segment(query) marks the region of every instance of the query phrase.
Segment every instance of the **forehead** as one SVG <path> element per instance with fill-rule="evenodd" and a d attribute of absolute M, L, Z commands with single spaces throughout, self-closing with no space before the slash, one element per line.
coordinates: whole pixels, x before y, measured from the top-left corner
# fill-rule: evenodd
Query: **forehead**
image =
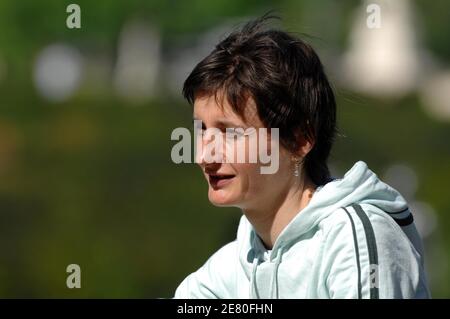
<path fill-rule="evenodd" d="M 213 122 L 217 120 L 224 119 L 240 125 L 244 124 L 262 128 L 263 124 L 258 115 L 256 105 L 252 98 L 248 98 L 245 106 L 244 107 L 244 118 L 235 112 L 232 107 L 226 99 L 219 96 L 211 95 L 204 95 L 196 97 L 194 104 L 193 117 L 206 122 L 209 121 Z"/>

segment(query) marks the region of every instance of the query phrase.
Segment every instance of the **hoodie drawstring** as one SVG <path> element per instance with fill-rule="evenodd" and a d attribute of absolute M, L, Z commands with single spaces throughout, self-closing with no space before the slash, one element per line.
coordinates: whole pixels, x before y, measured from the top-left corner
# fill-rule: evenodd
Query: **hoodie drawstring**
<path fill-rule="evenodd" d="M 257 256 L 255 256 L 253 260 L 252 272 L 250 285 L 249 298 L 254 298 L 259 299 L 259 296 L 256 287 L 256 272 L 259 261 L 259 257 Z"/>
<path fill-rule="evenodd" d="M 279 266 L 281 262 L 283 250 L 284 249 L 280 248 L 278 257 L 275 262 L 273 269 L 270 286 L 270 299 L 278 299 L 279 296 L 278 291 L 278 272 Z M 260 297 L 257 289 L 256 282 L 256 273 L 259 262 L 260 261 L 259 256 L 255 256 L 253 260 L 252 269 L 252 273 L 250 281 L 250 289 L 249 294 L 250 298 L 254 298 L 259 299 Z"/>
<path fill-rule="evenodd" d="M 278 257 L 276 260 L 273 271 L 271 281 L 271 289 L 270 298 L 273 299 L 278 299 L 278 269 L 281 262 L 282 256 L 282 248 L 280 248 Z"/>

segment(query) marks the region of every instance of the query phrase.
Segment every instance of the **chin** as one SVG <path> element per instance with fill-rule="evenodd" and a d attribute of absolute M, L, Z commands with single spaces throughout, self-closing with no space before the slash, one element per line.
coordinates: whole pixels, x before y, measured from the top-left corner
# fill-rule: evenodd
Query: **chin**
<path fill-rule="evenodd" d="M 220 207 L 237 206 L 237 201 L 236 199 L 229 191 L 221 189 L 217 190 L 210 188 L 208 192 L 208 197 L 209 201 L 215 206 Z"/>

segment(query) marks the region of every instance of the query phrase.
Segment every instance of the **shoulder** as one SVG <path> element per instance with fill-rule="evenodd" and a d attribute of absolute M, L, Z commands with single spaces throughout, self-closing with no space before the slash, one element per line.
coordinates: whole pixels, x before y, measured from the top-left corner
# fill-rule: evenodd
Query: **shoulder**
<path fill-rule="evenodd" d="M 359 234 L 363 234 L 369 237 L 369 241 L 376 241 L 380 245 L 386 246 L 385 248 L 392 248 L 392 244 L 397 243 L 402 243 L 408 246 L 412 246 L 410 240 L 401 227 L 406 222 L 412 223 L 412 216 L 410 212 L 405 210 L 404 218 L 397 219 L 388 213 L 375 206 L 368 204 L 357 204 L 337 209 L 319 223 L 319 228 L 321 228 L 325 237 L 329 240 L 337 233 L 351 237 Z"/>
<path fill-rule="evenodd" d="M 203 281 L 213 284 L 214 286 L 219 287 L 224 291 L 232 287 L 230 285 L 236 273 L 236 268 L 238 265 L 238 256 L 237 241 L 235 240 L 225 245 L 216 251 L 204 264 L 201 268 L 196 271 L 196 276 Z"/>
<path fill-rule="evenodd" d="M 229 266 L 228 262 L 235 261 L 238 257 L 238 251 L 237 246 L 238 248 L 237 240 L 235 240 L 223 246 L 214 253 L 211 256 L 207 261 L 205 265 L 213 266 L 218 267 L 218 269 L 224 268 L 228 270 Z"/>
<path fill-rule="evenodd" d="M 319 226 L 324 233 L 323 242 L 324 256 L 330 261 L 328 269 L 331 279 L 338 275 L 338 271 L 333 274 L 333 269 L 340 270 L 345 269 L 358 274 L 357 286 L 359 296 L 390 298 L 404 298 L 420 296 L 427 296 L 426 280 L 420 253 L 416 248 L 401 226 L 412 219 L 406 212 L 400 222 L 388 213 L 375 206 L 368 204 L 362 204 L 339 208 L 322 220 Z M 409 227 L 414 227 L 411 220 Z"/>
<path fill-rule="evenodd" d="M 225 245 L 218 250 L 196 271 L 187 276 L 179 286 L 176 291 L 175 298 L 228 298 L 233 287 L 235 272 L 238 263 L 237 256 L 237 244 L 236 240 Z"/>
<path fill-rule="evenodd" d="M 342 207 L 336 210 L 320 222 L 319 226 L 322 230 L 325 242 L 332 242 L 334 247 L 341 246 L 353 246 L 358 245 L 354 248 L 365 251 L 373 258 L 372 262 L 376 262 L 378 258 L 395 258 L 399 260 L 404 259 L 410 260 L 415 259 L 420 260 L 422 252 L 418 245 L 414 245 L 414 243 L 421 240 L 417 232 L 410 231 L 414 227 L 412 214 L 407 209 L 402 213 L 401 218 L 397 218 L 375 206 L 370 204 L 355 204 L 346 207 Z M 409 228 L 406 233 L 404 228 Z"/>

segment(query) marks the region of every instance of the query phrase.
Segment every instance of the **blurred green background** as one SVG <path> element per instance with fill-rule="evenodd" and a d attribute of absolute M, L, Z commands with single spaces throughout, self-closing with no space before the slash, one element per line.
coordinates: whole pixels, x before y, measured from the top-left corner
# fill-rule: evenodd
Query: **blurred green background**
<path fill-rule="evenodd" d="M 336 91 L 340 133 L 330 159 L 333 176 L 341 176 L 358 160 L 364 160 L 374 172 L 401 192 L 410 204 L 426 246 L 426 262 L 433 298 L 450 298 L 450 182 L 450 40 L 449 1 L 369 1 L 240 1 L 236 0 L 148 1 L 18 1 L 2 0 L 0 4 L 0 298 L 49 297 L 76 298 L 81 297 L 144 298 L 171 297 L 183 278 L 202 265 L 213 252 L 234 238 L 241 211 L 231 208 L 216 208 L 208 203 L 206 183 L 195 164 L 174 164 L 171 160 L 171 131 L 177 127 L 190 127 L 192 110 L 181 97 L 181 84 L 191 69 L 227 33 L 249 19 L 273 9 L 283 19 L 279 24 L 288 31 L 300 33 L 318 50 Z M 66 284 L 66 266 L 73 263 L 81 266 L 81 289 L 67 289 Z M 81 7 L 81 29 L 68 29 L 66 8 L 72 2 Z M 371 2 L 380 6 L 381 28 L 371 29 L 365 22 L 372 13 L 365 10 Z"/>

